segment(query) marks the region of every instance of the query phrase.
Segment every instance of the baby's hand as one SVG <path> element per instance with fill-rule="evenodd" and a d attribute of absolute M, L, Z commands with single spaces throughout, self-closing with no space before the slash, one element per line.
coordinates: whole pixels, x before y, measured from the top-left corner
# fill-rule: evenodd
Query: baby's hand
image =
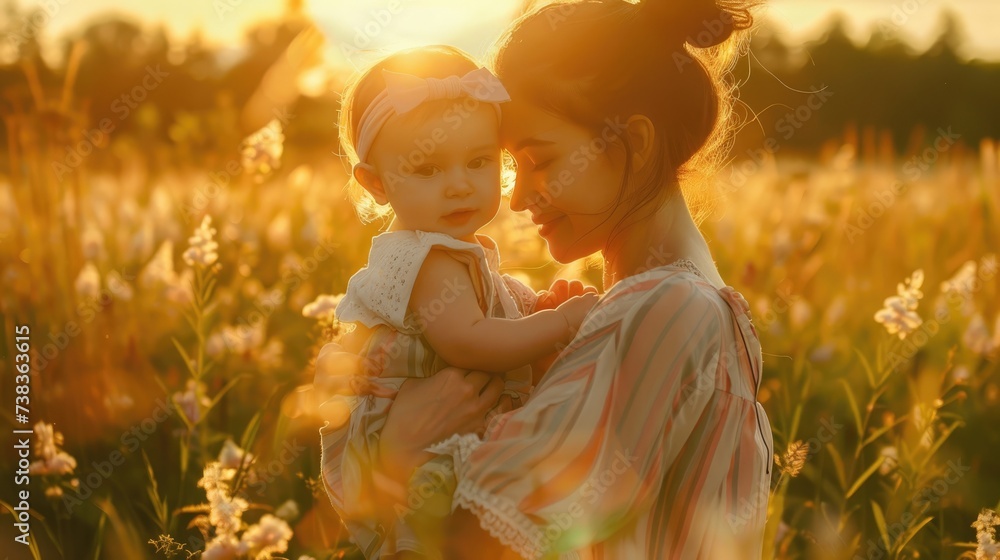
<path fill-rule="evenodd" d="M 549 289 L 539 292 L 539 296 L 535 308 L 536 311 L 547 309 L 554 309 L 574 296 L 580 296 L 586 294 L 598 294 L 597 289 L 591 286 L 586 286 L 578 280 L 557 279 Z"/>
<path fill-rule="evenodd" d="M 595 293 L 585 293 L 585 294 L 569 298 L 565 302 L 558 306 L 557 311 L 563 314 L 566 319 L 571 331 L 574 335 L 580 327 L 586 316 L 596 304 L 599 298 Z"/>

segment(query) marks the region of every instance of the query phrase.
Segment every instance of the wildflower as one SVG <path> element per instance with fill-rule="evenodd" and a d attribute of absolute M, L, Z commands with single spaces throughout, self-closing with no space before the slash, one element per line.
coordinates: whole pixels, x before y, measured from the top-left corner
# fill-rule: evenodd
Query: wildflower
<path fill-rule="evenodd" d="M 77 293 L 82 299 L 91 298 L 97 298 L 99 295 L 101 282 L 99 273 L 96 267 L 92 262 L 88 262 L 83 268 L 75 280 L 74 286 Z"/>
<path fill-rule="evenodd" d="M 261 177 L 268 174 L 280 165 L 280 159 L 282 155 L 284 138 L 280 121 L 274 119 L 262 128 L 249 136 L 244 140 L 241 148 L 242 164 L 247 171 L 254 173 Z"/>
<path fill-rule="evenodd" d="M 963 344 L 972 351 L 978 354 L 983 355 L 990 354 L 995 348 L 988 329 L 981 314 L 976 313 L 972 318 L 962 338 Z"/>
<path fill-rule="evenodd" d="M 218 461 L 223 468 L 230 468 L 234 469 L 239 468 L 241 464 L 249 464 L 254 460 L 254 456 L 248 453 L 235 444 L 232 439 L 227 439 L 219 453 Z"/>
<path fill-rule="evenodd" d="M 176 274 L 174 270 L 173 257 L 173 243 L 169 240 L 165 240 L 159 247 L 153 257 L 140 274 L 140 283 L 145 289 L 157 284 L 170 284 L 176 280 Z"/>
<path fill-rule="evenodd" d="M 215 263 L 218 258 L 217 250 L 219 245 L 214 241 L 215 229 L 211 227 L 211 216 L 206 215 L 201 224 L 189 239 L 189 249 L 184 253 L 183 257 L 186 263 L 190 266 L 208 267 Z"/>
<path fill-rule="evenodd" d="M 336 295 L 323 294 L 303 308 L 302 314 L 306 317 L 317 318 L 322 318 L 333 312 L 346 294 L 341 293 Z"/>
<path fill-rule="evenodd" d="M 233 535 L 240 529 L 242 521 L 242 516 L 249 506 L 248 502 L 244 498 L 234 497 L 224 499 L 220 496 L 217 500 L 210 501 L 211 508 L 209 516 L 210 521 L 219 535 Z"/>
<path fill-rule="evenodd" d="M 81 235 L 82 252 L 85 258 L 89 260 L 99 259 L 104 251 L 104 237 L 100 230 L 92 225 L 88 225 Z"/>
<path fill-rule="evenodd" d="M 891 296 L 884 301 L 884 308 L 875 313 L 874 318 L 876 322 L 883 324 L 890 335 L 897 334 L 901 340 L 922 324 L 922 319 L 917 315 L 916 310 L 919 300 L 924 296 L 920 290 L 923 280 L 923 270 L 916 270 L 912 276 L 903 283 L 898 284 L 896 296 Z"/>
<path fill-rule="evenodd" d="M 790 315 L 790 319 L 791 325 L 795 328 L 801 328 L 812 318 L 813 312 L 811 306 L 803 299 L 796 299 L 791 306 Z"/>
<path fill-rule="evenodd" d="M 792 477 L 798 476 L 803 468 L 807 458 L 809 449 L 809 445 L 799 440 L 794 442 L 790 443 L 785 453 L 779 457 L 776 453 L 774 457 L 775 462 L 779 469 L 784 473 Z"/>
<path fill-rule="evenodd" d="M 106 278 L 107 287 L 112 294 L 121 301 L 129 301 L 134 297 L 134 292 L 131 286 L 122 278 L 121 274 L 116 271 L 109 274 Z"/>
<path fill-rule="evenodd" d="M 879 467 L 879 473 L 884 476 L 888 475 L 898 467 L 899 462 L 898 451 L 896 447 L 891 446 L 881 448 L 880 455 L 882 461 Z"/>
<path fill-rule="evenodd" d="M 201 412 L 203 408 L 207 408 L 211 402 L 204 393 L 205 389 L 203 384 L 192 379 L 187 382 L 185 392 L 175 392 L 172 397 L 184 413 L 191 424 L 196 424 L 201 418 Z"/>
<path fill-rule="evenodd" d="M 964 365 L 956 366 L 952 372 L 952 378 L 955 384 L 958 385 L 966 384 L 970 377 L 970 373 L 968 368 Z"/>
<path fill-rule="evenodd" d="M 983 508 L 976 521 L 970 525 L 977 530 L 977 541 L 976 560 L 995 560 L 1000 559 L 1000 543 L 995 542 L 995 526 L 1000 525 L 1000 517 L 992 510 Z"/>
<path fill-rule="evenodd" d="M 287 521 L 291 521 L 298 517 L 300 513 L 297 503 L 290 498 L 275 510 L 275 515 L 278 517 Z"/>
<path fill-rule="evenodd" d="M 961 312 L 966 317 L 970 316 L 975 312 L 976 306 L 973 298 L 974 292 L 978 289 L 977 284 L 979 280 L 977 273 L 978 264 L 974 259 L 965 263 L 954 276 L 941 284 L 941 290 L 942 296 L 957 296 L 962 301 Z M 992 256 L 988 256 L 983 259 L 983 274 L 987 273 L 992 265 L 989 260 Z"/>
<path fill-rule="evenodd" d="M 223 467 L 220 462 L 211 462 L 205 466 L 203 473 L 203 477 L 198 481 L 197 485 L 206 489 L 206 493 L 211 501 L 217 492 L 225 492 L 228 484 L 235 474 L 235 469 Z"/>
<path fill-rule="evenodd" d="M 35 451 L 35 455 L 40 458 L 29 465 L 29 473 L 33 475 L 71 475 L 77 466 L 75 458 L 59 448 L 63 441 L 63 435 L 54 430 L 54 425 L 38 422 L 33 429 L 36 436 L 38 445 Z"/>
<path fill-rule="evenodd" d="M 218 535 L 206 545 L 206 550 L 199 556 L 203 560 L 235 560 L 240 556 L 242 551 L 239 543 L 233 535 L 229 534 Z"/>
<path fill-rule="evenodd" d="M 288 545 L 288 541 L 292 536 L 292 530 L 285 521 L 271 514 L 264 514 L 258 524 L 250 527 L 242 534 L 241 543 L 252 557 L 269 557 L 272 552 L 286 552 Z"/>
<path fill-rule="evenodd" d="M 220 462 L 212 462 L 205 466 L 202 479 L 198 481 L 198 486 L 205 488 L 210 507 L 209 514 L 209 521 L 215 528 L 218 536 L 234 535 L 241 527 L 243 513 L 248 509 L 249 504 L 245 499 L 230 496 L 229 484 L 235 474 L 236 469 L 224 467 Z M 225 550 L 225 541 L 220 541 L 220 551 L 216 554 L 222 554 L 221 550 Z"/>
<path fill-rule="evenodd" d="M 272 337 L 256 354 L 254 358 L 260 367 L 264 370 L 271 370 L 275 369 L 281 365 L 284 349 L 284 345 L 282 341 Z"/>
<path fill-rule="evenodd" d="M 266 239 L 271 248 L 277 252 L 284 252 L 291 248 L 292 239 L 291 228 L 291 220 L 287 211 L 283 211 L 276 215 L 267 227 L 266 232 Z"/>
<path fill-rule="evenodd" d="M 155 539 L 151 539 L 147 542 L 155 547 L 155 551 L 158 553 L 162 553 L 169 558 L 184 552 L 185 545 L 177 542 L 169 535 L 161 534 Z"/>

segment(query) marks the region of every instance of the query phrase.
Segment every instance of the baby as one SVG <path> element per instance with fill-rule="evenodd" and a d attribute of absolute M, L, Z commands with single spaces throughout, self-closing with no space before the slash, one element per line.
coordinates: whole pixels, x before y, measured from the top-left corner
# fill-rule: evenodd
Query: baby
<path fill-rule="evenodd" d="M 450 458 L 438 457 L 422 466 L 410 486 L 431 487 L 433 496 L 423 492 L 417 504 L 409 503 L 392 520 L 379 520 L 371 506 L 376 500 L 366 489 L 374 488 L 379 434 L 395 392 L 406 378 L 429 376 L 447 366 L 495 373 L 504 378 L 506 393 L 517 405 L 525 401 L 532 385 L 532 364 L 551 356 L 561 345 L 567 345 L 598 298 L 592 291 L 553 299 L 556 286 L 542 297 L 510 276 L 498 274 L 499 258 L 495 241 L 476 232 L 495 217 L 501 200 L 502 154 L 498 139 L 502 103 L 510 99 L 498 79 L 460 50 L 444 46 L 419 48 L 391 55 L 358 77 L 344 92 L 341 114 L 341 143 L 353 165 L 357 207 L 363 219 L 393 213 L 389 230 L 373 238 L 368 265 L 353 276 L 335 314 L 339 320 L 357 324 L 345 341 L 346 349 L 363 357 L 364 373 L 357 381 L 347 430 L 322 429 L 324 480 L 332 501 L 367 558 L 393 555 L 440 556 L 433 543 L 434 520 L 449 513 L 454 477 Z M 350 445 L 362 433 L 368 449 L 358 450 Z"/>

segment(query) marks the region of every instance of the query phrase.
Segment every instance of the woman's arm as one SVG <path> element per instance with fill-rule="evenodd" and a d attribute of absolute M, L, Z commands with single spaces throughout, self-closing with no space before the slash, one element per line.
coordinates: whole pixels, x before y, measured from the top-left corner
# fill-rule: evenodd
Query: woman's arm
<path fill-rule="evenodd" d="M 448 533 L 458 539 L 450 545 L 452 558 L 477 558 L 484 549 L 492 554 L 498 543 L 486 535 L 498 535 L 499 543 L 526 557 L 577 550 L 609 538 L 654 506 L 667 472 L 704 473 L 702 492 L 715 492 L 733 457 L 727 446 L 743 428 L 743 407 L 714 389 L 722 351 L 721 316 L 716 303 L 692 282 L 680 279 L 611 303 L 629 308 L 617 330 L 601 329 L 577 340 L 524 407 L 509 414 L 484 441 L 471 436 L 453 438 L 434 447 L 435 452 L 453 455 L 459 482 Z M 387 419 L 384 434 L 408 414 L 405 407 L 394 408 Z M 398 396 L 419 401 L 417 385 L 411 395 L 404 386 Z M 671 513 L 671 534 L 683 534 L 674 524 L 685 520 Z M 480 529 L 465 510 L 490 527 L 488 532 Z"/>
<path fill-rule="evenodd" d="M 425 259 L 416 280 L 409 305 L 410 310 L 417 313 L 424 335 L 432 347 L 446 362 L 455 367 L 488 371 L 505 371 L 529 364 L 548 355 L 571 340 L 583 318 L 598 299 L 594 294 L 572 298 L 555 310 L 544 310 L 520 319 L 486 318 L 478 303 L 467 267 L 441 251 L 433 250 Z"/>
<path fill-rule="evenodd" d="M 382 473 L 398 483 L 408 481 L 415 469 L 433 456 L 426 448 L 455 434 L 483 433 L 486 414 L 496 406 L 504 388 L 504 382 L 499 377 L 482 372 L 468 371 L 449 367 L 430 377 L 409 379 L 404 383 L 393 404 L 379 438 Z"/>

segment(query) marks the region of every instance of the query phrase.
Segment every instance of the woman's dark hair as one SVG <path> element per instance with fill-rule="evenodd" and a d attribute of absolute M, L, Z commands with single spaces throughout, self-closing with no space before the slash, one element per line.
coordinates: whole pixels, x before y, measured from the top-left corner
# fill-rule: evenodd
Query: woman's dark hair
<path fill-rule="evenodd" d="M 600 134 L 608 118 L 624 120 L 637 113 L 648 117 L 655 127 L 654 158 L 640 170 L 633 169 L 628 156 L 617 203 L 639 208 L 661 200 L 675 189 L 659 189 L 659 185 L 684 183 L 684 196 L 697 222 L 705 218 L 713 200 L 707 188 L 691 189 L 712 176 L 731 146 L 733 125 L 729 123 L 736 91 L 728 72 L 744 47 L 753 21 L 750 11 L 758 1 L 670 0 L 645 0 L 637 4 L 622 0 L 585 0 L 550 4 L 527 12 L 511 25 L 494 48 L 492 66 L 513 97 L 525 100 Z M 633 150 L 624 134 L 618 138 L 629 156 Z"/>

